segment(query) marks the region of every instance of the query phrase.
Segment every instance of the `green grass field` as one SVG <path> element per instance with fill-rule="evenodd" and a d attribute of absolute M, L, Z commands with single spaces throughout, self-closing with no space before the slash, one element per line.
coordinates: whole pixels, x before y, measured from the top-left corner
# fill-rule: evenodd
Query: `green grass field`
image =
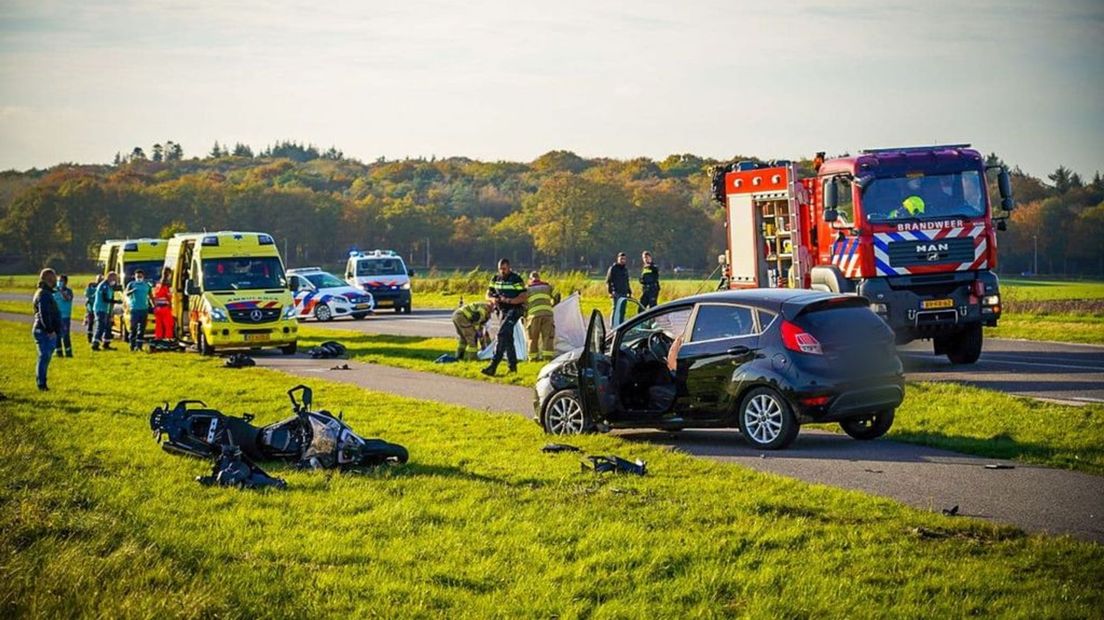
<path fill-rule="evenodd" d="M 290 490 L 264 493 L 199 487 L 192 478 L 208 470 L 204 462 L 163 454 L 150 437 L 147 414 L 158 402 L 197 397 L 232 414 L 251 410 L 263 424 L 287 415 L 284 393 L 296 380 L 272 371 L 222 369 L 217 362 L 191 355 L 111 353 L 53 364 L 50 393 L 35 392 L 31 375 L 33 356 L 22 326 L 1 322 L 0 431 L 4 432 L 7 458 L 0 461 L 0 609 L 5 617 L 324 617 L 341 615 L 383 617 L 665 617 L 718 616 L 793 617 L 873 615 L 946 616 L 1093 617 L 1104 607 L 1104 547 L 913 510 L 890 501 L 712 463 L 607 436 L 581 437 L 575 442 L 591 453 L 616 453 L 649 461 L 648 477 L 598 477 L 580 470 L 575 456 L 541 454 L 546 438 L 528 421 L 378 394 L 319 380 L 313 382 L 317 405 L 341 412 L 359 433 L 404 443 L 413 457 L 406 467 L 363 475 L 310 472 L 270 464 L 269 472 L 288 479 Z"/>

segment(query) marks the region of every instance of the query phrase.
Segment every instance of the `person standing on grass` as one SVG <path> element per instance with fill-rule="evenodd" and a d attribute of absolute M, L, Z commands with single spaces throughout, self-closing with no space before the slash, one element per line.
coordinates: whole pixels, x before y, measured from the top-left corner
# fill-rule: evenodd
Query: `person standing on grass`
<path fill-rule="evenodd" d="M 511 270 L 510 260 L 503 258 L 498 262 L 498 273 L 492 278 L 486 298 L 488 302 L 492 303 L 501 320 L 494 356 L 490 365 L 480 370 L 484 375 L 494 376 L 504 355 L 507 360 L 510 373 L 517 373 L 517 355 L 514 339 L 514 328 L 525 312 L 525 305 L 528 295 L 526 285 L 522 278 Z"/>
<path fill-rule="evenodd" d="M 631 297 L 632 293 L 630 285 L 630 280 L 627 268 L 627 256 L 624 252 L 620 252 L 617 256 L 614 264 L 610 266 L 607 272 L 606 281 L 608 292 L 613 304 L 613 308 L 616 308 L 617 302 L 620 298 L 627 297 Z"/>
<path fill-rule="evenodd" d="M 61 317 L 60 328 L 58 333 L 57 348 L 57 357 L 72 357 L 72 346 L 70 332 L 74 291 L 68 287 L 68 276 L 63 274 L 58 277 L 58 285 L 53 295 Z"/>
<path fill-rule="evenodd" d="M 551 360 L 555 355 L 555 333 L 553 305 L 559 301 L 550 284 L 541 280 L 538 272 L 533 270 L 530 274 L 530 279 L 527 289 L 528 322 L 529 354 L 532 359 L 539 360 L 546 356 Z"/>
<path fill-rule="evenodd" d="M 657 306 L 660 288 L 658 267 L 654 264 L 653 257 L 649 251 L 644 251 L 641 256 L 644 263 L 641 276 L 639 280 L 642 286 L 642 290 L 640 302 L 644 310 Z"/>
<path fill-rule="evenodd" d="M 111 323 L 113 311 L 113 307 L 116 302 L 114 295 L 118 277 L 115 271 L 111 271 L 106 276 L 96 287 L 93 303 L 93 310 L 95 317 L 95 331 L 92 343 L 92 350 L 111 350 L 110 337 L 112 328 Z"/>
<path fill-rule="evenodd" d="M 134 279 L 127 286 L 125 291 L 129 305 L 130 333 L 130 351 L 140 350 L 144 340 L 146 327 L 152 295 L 152 287 L 145 279 L 144 270 L 139 269 L 134 272 Z"/>
<path fill-rule="evenodd" d="M 90 344 L 93 340 L 95 321 L 94 303 L 97 286 L 102 282 L 103 278 L 102 274 L 98 274 L 95 280 L 86 284 L 85 295 L 85 305 L 86 311 L 84 319 L 87 334 L 87 340 Z"/>
<path fill-rule="evenodd" d="M 61 328 L 61 316 L 54 298 L 54 291 L 57 281 L 57 277 L 54 270 L 48 268 L 41 271 L 37 289 L 33 298 L 33 308 L 34 316 L 32 332 L 38 351 L 36 371 L 36 381 L 39 391 L 45 391 L 49 389 L 47 383 L 47 372 L 49 363 L 57 344 L 58 335 Z"/>
<path fill-rule="evenodd" d="M 169 340 L 174 338 L 174 321 L 172 313 L 172 292 L 171 287 L 172 269 L 164 266 L 161 277 L 153 292 L 153 296 L 155 327 L 155 339 Z"/>

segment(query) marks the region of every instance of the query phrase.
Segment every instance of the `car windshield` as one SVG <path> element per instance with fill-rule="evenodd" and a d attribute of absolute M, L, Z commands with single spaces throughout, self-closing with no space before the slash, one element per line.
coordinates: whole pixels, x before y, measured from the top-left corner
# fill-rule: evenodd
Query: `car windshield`
<path fill-rule="evenodd" d="M 633 325 L 626 330 L 622 338 L 622 343 L 626 345 L 657 332 L 662 333 L 672 340 L 683 334 L 691 313 L 691 308 L 681 308 L 675 310 L 647 318 Z"/>
<path fill-rule="evenodd" d="M 895 221 L 905 219 L 937 219 L 953 217 L 979 217 L 985 215 L 986 207 L 983 197 L 982 178 L 977 170 L 929 175 L 913 174 L 901 177 L 875 178 L 865 183 L 862 192 L 862 209 L 868 222 Z"/>
<path fill-rule="evenodd" d="M 362 259 L 357 262 L 357 276 L 377 276 L 400 275 L 407 275 L 401 260 L 393 258 L 384 258 L 382 259 Z"/>
<path fill-rule="evenodd" d="M 330 288 L 347 286 L 345 282 L 341 280 L 329 273 L 321 272 L 323 273 L 314 273 L 303 276 L 312 284 L 317 288 Z"/>
<path fill-rule="evenodd" d="M 285 284 L 283 269 L 278 258 L 274 257 L 228 257 L 202 260 L 203 284 L 205 290 L 213 291 L 283 288 Z"/>
<path fill-rule="evenodd" d="M 159 260 L 152 260 L 148 261 L 129 261 L 124 264 L 124 284 L 131 282 L 134 278 L 135 271 L 143 270 L 145 280 L 153 284 L 159 281 L 161 270 L 163 266 L 163 261 Z"/>

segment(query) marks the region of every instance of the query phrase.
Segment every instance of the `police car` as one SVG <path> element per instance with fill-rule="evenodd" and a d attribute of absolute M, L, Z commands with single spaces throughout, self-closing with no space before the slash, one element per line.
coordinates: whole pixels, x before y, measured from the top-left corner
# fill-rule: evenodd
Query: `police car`
<path fill-rule="evenodd" d="M 414 274 L 413 270 L 408 268 L 400 255 L 390 250 L 376 250 L 365 252 L 355 251 L 350 252 L 345 272 L 346 283 L 372 294 L 379 307 L 392 307 L 396 313 L 410 314 L 412 305 L 411 286 L 411 278 Z"/>
<path fill-rule="evenodd" d="M 316 267 L 287 270 L 288 282 L 293 293 L 296 305 L 296 315 L 300 320 L 314 318 L 320 321 L 329 321 L 339 317 L 350 316 L 356 319 L 362 319 L 374 310 L 375 304 L 373 295 L 350 286 L 334 275 Z"/>

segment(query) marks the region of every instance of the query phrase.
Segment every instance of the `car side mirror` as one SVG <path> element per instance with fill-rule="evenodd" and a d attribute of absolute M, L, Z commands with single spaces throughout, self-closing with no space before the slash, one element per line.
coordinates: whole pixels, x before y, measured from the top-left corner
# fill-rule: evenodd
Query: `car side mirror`
<path fill-rule="evenodd" d="M 412 277 L 415 275 L 415 271 L 412 269 L 408 269 L 407 272 L 408 277 Z"/>
<path fill-rule="evenodd" d="M 996 227 L 998 231 L 1007 231 L 1007 224 L 1006 220 L 1002 219 L 997 221 L 997 223 Z"/>
<path fill-rule="evenodd" d="M 185 283 L 185 291 L 187 295 L 196 295 L 200 294 L 199 288 L 192 279 L 188 279 Z"/>
<path fill-rule="evenodd" d="M 288 289 L 293 292 L 296 292 L 299 288 L 299 280 L 297 276 L 291 276 L 288 281 Z"/>
<path fill-rule="evenodd" d="M 829 209 L 825 208 L 823 215 L 823 220 L 827 223 L 835 223 L 838 219 L 838 213 L 837 209 L 833 208 Z"/>

